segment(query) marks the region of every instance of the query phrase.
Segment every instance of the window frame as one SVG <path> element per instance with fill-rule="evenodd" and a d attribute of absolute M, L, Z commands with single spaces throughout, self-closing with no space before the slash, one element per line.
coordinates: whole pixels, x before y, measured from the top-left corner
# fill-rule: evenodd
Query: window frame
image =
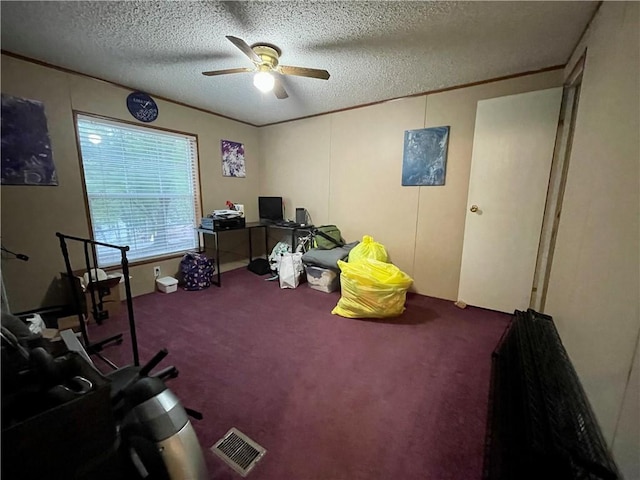
<path fill-rule="evenodd" d="M 201 169 L 200 162 L 200 144 L 198 134 L 163 127 L 153 126 L 139 122 L 135 122 L 96 114 L 73 109 L 73 122 L 75 133 L 76 146 L 85 210 L 90 239 L 95 241 L 94 229 L 88 197 L 78 122 L 78 116 L 89 117 L 96 120 L 131 126 L 192 137 L 195 139 L 196 147 L 196 164 L 194 171 L 197 176 L 195 184 L 197 188 L 196 199 L 198 206 L 196 210 L 196 223 L 203 213 Z M 143 265 L 159 261 L 182 257 L 184 253 L 192 250 L 186 250 L 182 252 L 176 252 L 133 260 L 129 262 L 129 266 Z M 116 270 L 121 267 L 119 264 L 98 267 L 107 271 Z M 196 247 L 193 251 L 200 250 L 200 244 L 199 236 L 197 236 Z M 194 231 L 198 226 L 194 225 Z"/>

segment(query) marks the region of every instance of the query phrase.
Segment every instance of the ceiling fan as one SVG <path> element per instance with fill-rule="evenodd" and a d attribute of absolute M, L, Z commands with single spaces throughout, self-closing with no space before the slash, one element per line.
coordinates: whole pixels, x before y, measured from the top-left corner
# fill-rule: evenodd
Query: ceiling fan
<path fill-rule="evenodd" d="M 278 99 L 287 99 L 288 95 L 278 77 L 272 74 L 275 73 L 282 75 L 290 75 L 307 77 L 328 80 L 331 75 L 325 70 L 302 67 L 279 65 L 279 58 L 281 54 L 281 50 L 274 45 L 268 44 L 257 44 L 250 46 L 243 40 L 237 37 L 231 36 L 225 36 L 230 41 L 246 55 L 255 65 L 253 68 L 245 67 L 203 72 L 201 73 L 206 76 L 214 76 L 228 74 L 250 72 L 256 72 L 254 79 L 254 85 L 263 92 L 267 92 L 273 90 Z"/>

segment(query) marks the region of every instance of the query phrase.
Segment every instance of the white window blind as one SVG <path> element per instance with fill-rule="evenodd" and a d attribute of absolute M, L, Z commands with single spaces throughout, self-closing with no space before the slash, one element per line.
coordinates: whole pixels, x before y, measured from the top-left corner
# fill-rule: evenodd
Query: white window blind
<path fill-rule="evenodd" d="M 104 120 L 84 115 L 77 115 L 77 129 L 81 153 L 86 191 L 95 241 L 130 247 L 127 257 L 130 261 L 182 252 L 196 248 L 199 242 L 195 228 L 200 215 L 197 146 L 196 137 Z M 120 264 L 120 251 L 98 246 L 97 253 L 99 266 Z"/>

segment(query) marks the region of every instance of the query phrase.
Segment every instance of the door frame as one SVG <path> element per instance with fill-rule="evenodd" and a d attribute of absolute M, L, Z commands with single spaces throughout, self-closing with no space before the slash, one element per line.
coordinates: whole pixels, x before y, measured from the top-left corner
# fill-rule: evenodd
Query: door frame
<path fill-rule="evenodd" d="M 586 56 L 586 50 L 577 62 L 564 84 L 560 116 L 550 175 L 549 184 L 533 282 L 530 303 L 530 308 L 543 313 L 546 301 L 551 270 L 560 220 L 570 161 L 574 133 Z"/>

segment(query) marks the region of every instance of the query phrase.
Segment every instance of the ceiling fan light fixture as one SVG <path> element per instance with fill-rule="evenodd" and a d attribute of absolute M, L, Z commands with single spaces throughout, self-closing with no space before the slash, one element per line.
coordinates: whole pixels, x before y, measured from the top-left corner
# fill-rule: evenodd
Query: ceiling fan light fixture
<path fill-rule="evenodd" d="M 270 72 L 264 71 L 260 71 L 255 74 L 253 82 L 255 87 L 261 91 L 266 93 L 272 91 L 274 86 L 275 80 L 273 76 Z"/>
<path fill-rule="evenodd" d="M 255 87 L 265 93 L 273 91 L 276 98 L 281 100 L 289 97 L 284 87 L 280 77 L 275 78 L 274 74 L 283 75 L 289 75 L 327 80 L 331 77 L 328 71 L 319 69 L 303 67 L 280 65 L 279 59 L 282 52 L 277 46 L 270 44 L 255 44 L 251 47 L 242 39 L 232 36 L 225 37 L 247 56 L 254 64 L 254 68 L 232 68 L 201 72 L 206 76 L 213 76 L 249 72 L 255 72 L 253 82 Z"/>

